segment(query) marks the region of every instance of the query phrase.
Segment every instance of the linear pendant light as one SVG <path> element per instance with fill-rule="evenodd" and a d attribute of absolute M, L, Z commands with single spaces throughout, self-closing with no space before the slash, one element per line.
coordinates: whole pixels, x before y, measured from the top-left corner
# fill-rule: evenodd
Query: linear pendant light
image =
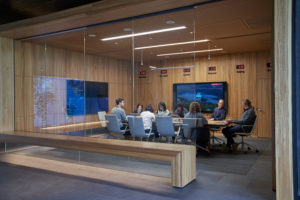
<path fill-rule="evenodd" d="M 159 54 L 156 56 L 165 56 L 178 55 L 185 54 L 200 53 L 205 52 L 218 51 L 222 51 L 223 49 L 224 48 L 221 48 L 217 49 L 213 49 L 205 50 L 195 51 L 181 52 L 171 53 L 163 54 Z"/>
<path fill-rule="evenodd" d="M 165 32 L 179 30 L 184 29 L 187 27 L 185 26 L 179 26 L 177 27 L 169 28 L 156 30 L 144 32 L 131 34 L 124 35 L 111 37 L 101 39 L 102 41 L 106 41 L 119 39 L 132 37 L 146 35 L 160 33 Z"/>
<path fill-rule="evenodd" d="M 181 45 L 188 44 L 199 43 L 206 42 L 210 41 L 207 39 L 203 39 L 205 40 L 188 41 L 187 42 L 171 43 L 158 45 L 148 46 L 140 47 L 136 47 L 135 50 L 145 49 L 154 48 L 163 47 L 170 46 Z"/>

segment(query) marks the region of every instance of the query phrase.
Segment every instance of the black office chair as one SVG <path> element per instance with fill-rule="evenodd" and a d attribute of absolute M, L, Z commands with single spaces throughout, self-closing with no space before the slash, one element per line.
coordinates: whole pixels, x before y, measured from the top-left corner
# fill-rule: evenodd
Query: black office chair
<path fill-rule="evenodd" d="M 248 148 L 246 149 L 250 150 L 254 149 L 256 152 L 257 153 L 259 152 L 258 148 L 250 144 L 245 142 L 244 139 L 244 137 L 248 137 L 252 135 L 255 128 L 256 123 L 258 119 L 258 116 L 256 116 L 255 120 L 253 125 L 242 125 L 243 128 L 243 132 L 239 132 L 234 134 L 241 137 L 241 141 L 242 142 L 238 143 L 242 145 L 242 150 L 244 153 L 248 153 L 246 152 L 244 147 L 247 146 Z M 249 129 L 250 127 L 250 131 Z"/>
<path fill-rule="evenodd" d="M 216 141 L 220 144 L 225 144 L 225 141 L 222 139 L 215 136 L 214 133 L 220 130 L 220 127 L 211 127 L 210 130 L 212 132 L 212 136 L 210 138 L 212 142 L 212 144 L 213 146 L 215 141 Z"/>

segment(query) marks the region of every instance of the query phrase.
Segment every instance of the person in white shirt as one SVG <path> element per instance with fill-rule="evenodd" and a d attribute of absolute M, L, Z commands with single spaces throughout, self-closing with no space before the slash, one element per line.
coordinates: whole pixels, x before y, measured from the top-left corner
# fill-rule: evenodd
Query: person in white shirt
<path fill-rule="evenodd" d="M 139 116 L 143 118 L 144 128 L 146 133 L 149 133 L 152 128 L 152 124 L 154 120 L 155 122 L 155 116 L 153 112 L 153 110 L 154 110 L 152 105 L 150 104 L 146 107 L 145 111 L 144 111 L 140 114 L 141 115 Z"/>
<path fill-rule="evenodd" d="M 166 104 L 164 102 L 160 102 L 158 106 L 158 108 L 157 115 L 160 116 L 169 116 L 171 114 L 166 107 Z"/>

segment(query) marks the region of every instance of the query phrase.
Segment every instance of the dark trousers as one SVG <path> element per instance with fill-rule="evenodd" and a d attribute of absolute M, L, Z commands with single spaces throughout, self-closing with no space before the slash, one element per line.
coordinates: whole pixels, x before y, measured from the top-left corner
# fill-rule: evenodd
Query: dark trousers
<path fill-rule="evenodd" d="M 150 131 L 151 130 L 151 131 L 154 135 L 156 137 L 158 137 L 158 133 L 156 129 L 152 129 L 152 130 L 150 129 L 146 129 L 145 132 L 146 133 L 150 133 Z"/>
<path fill-rule="evenodd" d="M 244 132 L 243 129 L 244 128 L 240 125 L 235 125 L 237 126 L 231 126 L 227 127 L 222 130 L 223 134 L 227 139 L 227 147 L 231 147 L 231 146 L 234 142 L 233 136 L 234 137 L 236 132 Z"/>
<path fill-rule="evenodd" d="M 119 128 L 122 130 L 125 130 L 126 129 L 128 125 L 126 124 L 121 124 L 123 125 Z M 124 134 L 126 136 L 131 135 L 129 130 L 126 130 Z"/>

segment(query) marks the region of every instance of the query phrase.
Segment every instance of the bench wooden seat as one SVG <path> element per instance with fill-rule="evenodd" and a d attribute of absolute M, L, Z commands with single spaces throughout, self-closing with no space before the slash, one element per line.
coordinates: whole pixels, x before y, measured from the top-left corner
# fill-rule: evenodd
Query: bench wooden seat
<path fill-rule="evenodd" d="M 10 132 L 5 132 L 0 134 L 0 141 L 35 145 L 83 151 L 99 153 L 122 156 L 170 162 L 171 164 L 171 184 L 175 187 L 183 187 L 196 178 L 196 150 L 194 146 L 189 145 L 171 144 L 148 142 L 109 139 L 95 138 L 61 135 L 55 135 L 51 134 L 16 131 L 12 131 Z"/>

